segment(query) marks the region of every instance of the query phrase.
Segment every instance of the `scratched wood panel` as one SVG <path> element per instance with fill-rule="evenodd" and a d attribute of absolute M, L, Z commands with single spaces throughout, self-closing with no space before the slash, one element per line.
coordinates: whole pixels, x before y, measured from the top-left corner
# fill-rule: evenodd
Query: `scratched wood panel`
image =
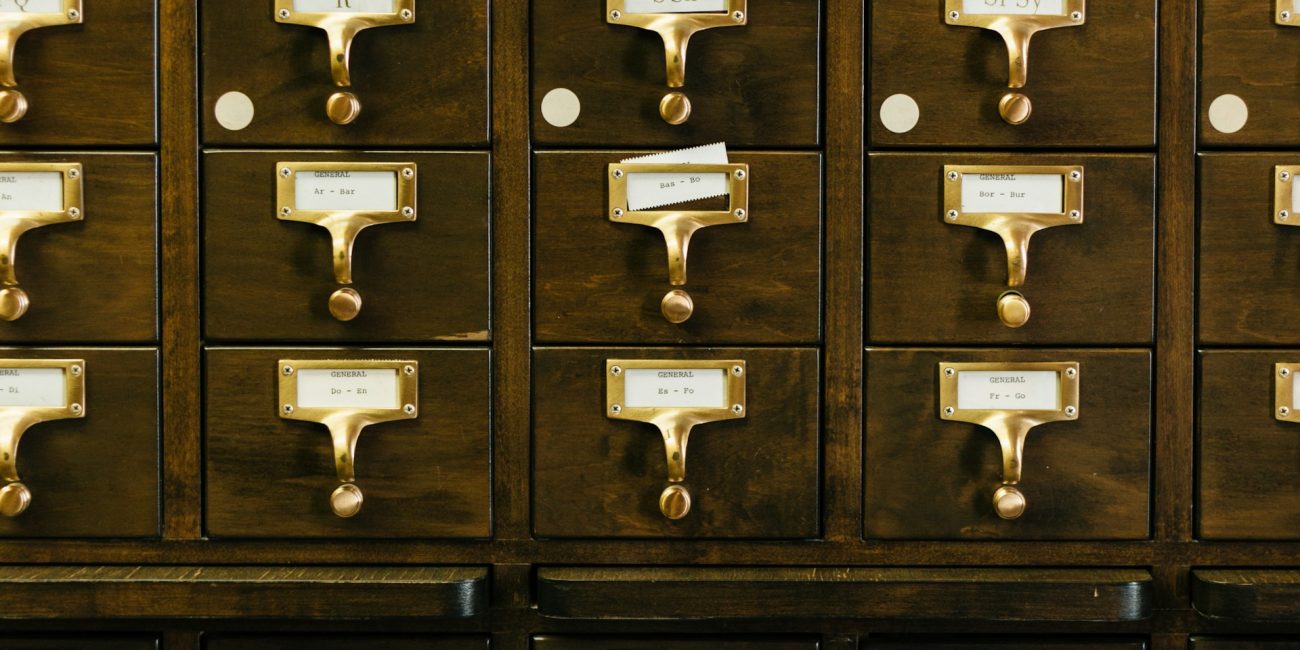
<path fill-rule="evenodd" d="M 821 143 L 821 3 L 802 0 L 748 0 L 748 25 L 715 28 L 700 32 L 689 40 L 685 87 L 678 89 L 689 97 L 692 107 L 690 118 L 682 125 L 669 125 L 659 114 L 659 102 L 668 91 L 663 40 L 656 32 L 608 23 L 604 3 L 532 2 L 531 110 L 534 141 L 540 145 L 615 146 L 690 146 L 723 140 L 733 147 L 813 147 Z M 581 114 L 571 126 L 557 127 L 544 119 L 541 106 L 548 93 L 557 88 L 572 90 L 581 102 Z"/>
<path fill-rule="evenodd" d="M 371 28 L 358 35 L 350 51 L 351 87 L 338 89 L 332 79 L 325 31 L 314 27 L 276 23 L 271 1 L 200 2 L 200 37 L 201 122 L 203 142 L 219 145 L 264 145 L 479 146 L 488 144 L 488 0 L 418 3 L 414 24 Z M 229 92 L 244 92 L 255 106 L 252 122 L 243 130 L 227 130 L 218 123 L 214 110 L 219 97 Z M 330 122 L 324 109 L 328 96 L 344 89 L 359 97 L 363 109 L 356 121 L 343 127 Z"/>
<path fill-rule="evenodd" d="M 871 145 L 878 147 L 917 146 L 976 146 L 1022 148 L 1063 147 L 1150 147 L 1156 143 L 1156 0 L 1086 3 L 1086 24 L 1043 31 L 1031 39 L 1027 85 L 1018 91 L 1033 101 L 1033 113 L 1026 123 L 1016 126 L 1005 123 L 998 113 L 998 101 L 1008 91 L 1008 53 L 1002 37 L 992 30 L 946 24 L 942 0 L 922 2 L 870 2 L 869 101 L 867 106 Z M 902 134 L 889 131 L 879 117 L 883 101 L 896 94 L 908 94 L 918 103 L 920 116 L 915 128 Z"/>
<path fill-rule="evenodd" d="M 204 310 L 207 339 L 231 341 L 260 340 L 380 342 L 449 341 L 487 341 L 489 301 L 489 180 L 487 153 L 375 153 L 286 151 L 273 153 L 209 152 L 204 157 L 203 232 Z M 325 228 L 312 224 L 279 220 L 276 199 L 276 162 L 413 162 L 417 164 L 417 221 L 370 226 L 357 237 L 353 250 L 353 286 L 362 296 L 363 309 L 353 321 L 339 322 L 328 312 L 328 297 L 341 286 L 334 279 L 330 236 Z"/>
<path fill-rule="evenodd" d="M 15 538 L 40 537 L 119 538 L 157 537 L 159 533 L 159 471 L 158 354 L 155 349 L 27 348 L 0 348 L 0 359 L 85 359 L 85 417 L 39 423 L 27 430 L 18 447 L 17 467 L 22 483 L 30 489 L 33 499 L 27 511 L 16 517 L 0 517 L 0 537 Z"/>
<path fill-rule="evenodd" d="M 157 142 L 156 3 L 137 0 L 97 0 L 83 3 L 85 14 L 83 24 L 40 28 L 28 32 L 18 40 L 14 61 L 17 87 L 26 97 L 30 106 L 25 117 L 16 123 L 0 125 L 0 145 L 111 146 L 149 145 Z"/>
<path fill-rule="evenodd" d="M 274 349 L 209 349 L 206 354 L 205 470 L 207 531 L 213 537 L 352 538 L 447 537 L 483 538 L 490 535 L 489 420 L 488 352 L 483 350 L 384 349 L 368 350 Z M 355 452 L 356 483 L 366 496 L 361 512 L 348 520 L 334 516 L 329 507 L 329 494 L 338 486 L 329 430 L 321 424 L 279 418 L 279 364 L 280 359 L 400 359 L 420 362 L 418 418 L 371 425 L 361 434 Z"/>
<path fill-rule="evenodd" d="M 1151 353 L 1144 350 L 872 350 L 867 351 L 865 531 L 868 538 L 899 539 L 1020 539 L 1024 540 L 1141 539 L 1149 536 L 1151 445 Z M 1078 420 L 1040 425 L 1029 434 L 1024 449 L 1021 489 L 1027 500 L 1026 512 L 1017 520 L 1002 520 L 995 512 L 991 497 L 1002 481 L 1002 452 L 994 433 L 978 425 L 940 419 L 938 378 L 940 361 L 973 363 L 1075 361 L 1080 364 L 1080 399 Z"/>

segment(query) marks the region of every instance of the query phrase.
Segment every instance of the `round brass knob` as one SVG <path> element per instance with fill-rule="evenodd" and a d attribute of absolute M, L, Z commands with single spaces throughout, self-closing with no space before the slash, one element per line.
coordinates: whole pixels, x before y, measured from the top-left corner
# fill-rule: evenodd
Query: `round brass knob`
<path fill-rule="evenodd" d="M 661 513 L 670 520 L 681 520 L 689 514 L 692 504 L 690 493 L 683 487 L 679 485 L 673 485 L 666 488 L 662 493 L 659 502 Z"/>
<path fill-rule="evenodd" d="M 659 107 L 660 115 L 669 125 L 680 125 L 686 122 L 691 114 L 691 103 L 688 97 L 683 93 L 675 91 L 667 94 L 662 98 Z"/>
<path fill-rule="evenodd" d="M 0 319 L 7 321 L 15 321 L 24 315 L 30 306 L 30 302 L 27 293 L 19 287 L 7 287 L 0 290 Z"/>
<path fill-rule="evenodd" d="M 337 487 L 330 496 L 330 503 L 331 509 L 335 515 L 341 518 L 350 518 L 359 513 L 363 504 L 363 495 L 361 491 L 355 484 L 346 483 Z"/>
<path fill-rule="evenodd" d="M 1031 310 L 1029 303 L 1025 297 L 1018 292 L 1010 291 L 1001 295 L 997 302 L 997 312 L 1000 320 L 1007 328 L 1018 328 L 1023 326 L 1029 321 Z"/>
<path fill-rule="evenodd" d="M 1026 508 L 1026 498 L 1016 487 L 1004 485 L 994 492 L 993 499 L 995 509 L 999 517 L 1006 520 L 1014 520 L 1022 516 Z"/>
<path fill-rule="evenodd" d="M 7 123 L 13 123 L 18 121 L 24 117 L 28 109 L 28 103 L 26 97 L 19 91 L 11 89 L 0 90 L 0 122 Z"/>
<path fill-rule="evenodd" d="M 340 321 L 346 322 L 354 319 L 360 312 L 362 305 L 362 299 L 359 293 L 350 287 L 345 287 L 332 293 L 329 299 L 329 310 L 332 316 Z"/>
<path fill-rule="evenodd" d="M 1004 121 L 1012 125 L 1020 125 L 1025 123 L 1029 118 L 1032 112 L 1032 102 L 1028 97 L 1020 93 L 1006 93 L 999 102 L 999 113 Z"/>
<path fill-rule="evenodd" d="M 16 517 L 23 513 L 29 506 L 32 498 L 30 490 L 23 483 L 14 482 L 6 485 L 0 489 L 0 515 L 7 517 Z"/>
<path fill-rule="evenodd" d="M 680 324 L 688 320 L 693 315 L 693 300 L 687 292 L 680 290 L 672 290 L 665 295 L 661 301 L 661 313 L 670 323 Z"/>
<path fill-rule="evenodd" d="M 347 125 L 356 120 L 361 111 L 361 103 L 358 97 L 352 93 L 347 91 L 333 93 L 327 100 L 326 111 L 329 118 L 333 123 L 340 125 Z"/>

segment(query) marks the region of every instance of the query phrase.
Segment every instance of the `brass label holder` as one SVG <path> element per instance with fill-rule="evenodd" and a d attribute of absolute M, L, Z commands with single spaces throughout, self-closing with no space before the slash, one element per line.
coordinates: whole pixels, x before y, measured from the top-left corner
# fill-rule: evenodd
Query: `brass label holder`
<path fill-rule="evenodd" d="M 25 432 L 34 425 L 51 421 L 85 417 L 86 407 L 84 376 L 85 360 L 19 359 L 2 359 L 0 363 L 0 390 L 5 391 L 0 397 L 0 403 L 20 401 L 23 388 L 15 383 L 16 377 L 5 371 L 44 370 L 56 370 L 61 373 L 62 389 L 61 400 L 51 404 L 0 405 L 0 476 L 6 483 L 0 490 L 0 515 L 15 517 L 23 513 L 31 504 L 32 492 L 22 483 L 17 470 L 18 446 Z M 38 402 L 45 400 L 34 398 Z"/>
<path fill-rule="evenodd" d="M 628 26 L 656 32 L 662 39 L 665 51 L 667 84 L 669 88 L 683 88 L 686 81 L 686 56 L 690 38 L 697 32 L 714 28 L 745 26 L 748 21 L 747 0 L 724 0 L 724 11 L 699 13 L 628 13 L 626 0 L 607 0 L 606 20 L 608 24 Z M 660 101 L 660 115 L 668 124 L 677 125 L 685 123 L 691 115 L 691 104 L 686 95 L 678 90 L 667 94 Z"/>
<path fill-rule="evenodd" d="M 1300 165 L 1277 165 L 1274 169 L 1274 201 L 1273 222 L 1278 225 L 1287 226 L 1300 226 L 1300 214 L 1297 214 L 1296 208 L 1300 203 L 1295 199 L 1300 198 L 1296 193 L 1296 174 L 1300 172 Z"/>
<path fill-rule="evenodd" d="M 0 91 L 0 122 L 11 123 L 21 120 L 28 110 L 28 102 L 25 96 L 16 89 L 18 84 L 14 72 L 14 65 L 17 43 L 20 37 L 28 31 L 39 28 L 83 23 L 82 0 L 61 0 L 60 12 L 28 12 L 24 6 L 19 6 L 19 11 L 0 11 L 0 58 L 0 83 L 5 89 Z"/>
<path fill-rule="evenodd" d="M 1057 14 L 1016 13 L 1012 11 L 1004 13 L 985 12 L 967 13 L 964 5 L 972 4 L 973 0 L 945 0 L 945 20 L 948 25 L 982 28 L 997 32 L 1003 38 L 1008 52 L 1009 67 L 1008 88 L 1021 89 L 1027 84 L 1029 61 L 1029 47 L 1032 37 L 1040 31 L 1057 28 L 1082 26 L 1086 21 L 1085 0 L 1059 0 L 1061 11 Z M 1020 93 L 1005 93 L 999 102 L 999 113 L 1008 124 L 1019 125 L 1027 121 L 1032 111 L 1032 104 L 1027 96 Z M 990 8 L 1012 7 L 1037 0 L 975 0 Z"/>
<path fill-rule="evenodd" d="M 691 432 L 696 425 L 746 417 L 746 363 L 742 360 L 649 360 L 610 359 L 606 361 L 607 397 L 606 414 L 609 419 L 643 422 L 656 425 L 663 439 L 666 453 L 668 485 L 661 494 L 659 501 L 660 512 L 669 519 L 678 521 L 689 514 L 693 500 L 685 485 L 687 444 Z M 690 404 L 691 399 L 670 394 L 648 399 L 628 392 L 628 374 L 653 370 L 661 378 L 665 372 L 681 378 L 679 373 L 712 372 L 721 374 L 721 394 L 715 403 L 706 405 Z"/>
<path fill-rule="evenodd" d="M 1300 15 L 1296 14 L 1294 0 L 1275 0 L 1275 23 L 1278 25 L 1295 27 L 1300 26 Z"/>
<path fill-rule="evenodd" d="M 609 221 L 616 223 L 639 225 L 659 229 L 664 236 L 668 257 L 669 283 L 677 288 L 687 283 L 687 260 L 691 238 L 701 229 L 712 226 L 745 223 L 749 220 L 749 168 L 747 164 L 612 163 L 608 166 L 609 186 Z M 627 186 L 630 175 L 645 173 L 678 173 L 682 172 L 705 174 L 720 173 L 727 175 L 729 203 L 727 210 L 715 211 L 693 210 L 629 210 Z M 685 322 L 693 313 L 694 301 L 684 290 L 674 290 L 667 293 L 661 302 L 661 309 L 666 319 L 675 324 Z"/>
<path fill-rule="evenodd" d="M 1275 416 L 1277 420 L 1287 422 L 1300 423 L 1300 410 L 1296 410 L 1300 403 L 1296 399 L 1296 391 L 1297 385 L 1295 381 L 1296 373 L 1300 371 L 1300 363 L 1275 363 Z"/>
<path fill-rule="evenodd" d="M 356 444 L 363 429 L 370 425 L 418 418 L 418 382 L 419 364 L 415 361 L 339 360 L 280 360 L 278 364 L 279 386 L 279 415 L 283 419 L 318 423 L 326 426 L 331 434 L 334 461 L 339 485 L 330 495 L 331 510 L 339 517 L 348 518 L 360 513 L 364 495 L 356 484 L 355 463 Z M 396 383 L 394 404 L 385 407 L 362 405 L 320 406 L 313 402 L 305 406 L 300 399 L 300 384 L 303 370 L 324 370 L 333 373 L 350 373 L 370 371 L 392 372 Z M 340 403 L 360 398 L 339 395 Z"/>
<path fill-rule="evenodd" d="M 21 318 L 30 306 L 30 297 L 19 285 L 16 269 L 16 255 L 19 238 L 26 232 L 43 226 L 80 221 L 84 219 L 83 206 L 82 167 L 80 163 L 0 163 L 0 178 L 7 173 L 57 173 L 62 175 L 62 206 L 60 210 L 0 210 L 0 319 L 11 321 Z"/>
<path fill-rule="evenodd" d="M 370 226 L 392 223 L 413 222 L 417 220 L 417 167 L 415 163 L 299 162 L 281 162 L 276 164 L 278 220 L 313 224 L 326 228 L 331 236 L 334 275 L 337 284 L 350 285 L 353 281 L 353 245 L 360 232 Z M 298 209 L 296 181 L 299 173 L 326 173 L 357 172 L 390 172 L 394 175 L 396 200 L 392 210 L 311 209 Z M 329 299 L 330 313 L 339 321 L 350 321 L 359 314 L 362 304 L 361 296 L 355 289 L 346 286 L 332 293 Z"/>
<path fill-rule="evenodd" d="M 1027 323 L 1030 315 L 1030 305 L 1021 292 L 1014 290 L 1024 285 L 1028 267 L 1028 250 L 1031 237 L 1041 230 L 1053 227 L 1078 225 L 1084 223 L 1084 166 L 1047 166 L 1043 165 L 993 166 L 945 165 L 944 170 L 944 220 L 951 225 L 974 227 L 994 232 L 1000 236 L 1007 251 L 1009 291 L 1004 292 L 997 300 L 997 312 L 1002 323 L 1008 327 L 1017 328 Z M 1014 175 L 1056 175 L 1062 178 L 1061 209 L 1045 212 L 964 212 L 963 207 L 963 184 L 968 176 L 1014 177 Z"/>
<path fill-rule="evenodd" d="M 995 363 L 954 363 L 941 361 L 938 365 L 939 379 L 939 414 L 942 420 L 965 422 L 985 427 L 994 433 L 1000 442 L 1003 460 L 1002 483 L 993 496 L 994 509 L 1000 517 L 1009 520 L 1019 518 L 1025 510 L 1026 500 L 1018 485 L 1022 477 L 1024 444 L 1030 430 L 1039 425 L 1053 422 L 1077 420 L 1079 413 L 1079 364 L 1075 362 Z M 959 383 L 963 372 L 1020 373 L 1047 371 L 1056 373 L 1057 391 L 1055 408 L 1039 409 L 963 408 L 959 396 Z M 995 390 L 1015 391 L 1014 384 L 999 384 Z"/>
<path fill-rule="evenodd" d="M 274 16 L 277 23 L 297 25 L 318 28 L 325 31 L 328 39 L 331 73 L 335 86 L 348 88 L 351 84 L 350 61 L 350 49 L 357 33 L 370 28 L 413 24 L 415 20 L 415 0 L 392 0 L 393 12 L 322 11 L 297 11 L 294 6 L 296 0 L 274 0 Z M 351 123 L 360 115 L 361 102 L 352 92 L 336 92 L 327 100 L 326 113 L 335 124 L 344 125 Z M 346 0 L 340 0 L 340 10 L 347 4 Z"/>

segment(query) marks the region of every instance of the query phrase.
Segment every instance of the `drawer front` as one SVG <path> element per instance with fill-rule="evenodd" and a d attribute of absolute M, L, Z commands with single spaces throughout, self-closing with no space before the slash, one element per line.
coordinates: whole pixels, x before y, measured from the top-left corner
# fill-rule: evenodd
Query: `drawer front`
<path fill-rule="evenodd" d="M 609 21 L 606 1 L 581 4 L 538 2 L 532 5 L 532 110 L 534 139 L 541 145 L 632 146 L 686 146 L 722 140 L 735 147 L 772 147 L 815 146 L 820 142 L 820 62 L 821 4 L 799 0 L 747 0 L 747 24 L 702 30 L 689 39 L 689 57 L 685 57 L 685 86 L 669 88 L 664 41 L 657 32 Z M 684 93 L 691 108 L 685 124 L 669 124 L 659 106 L 667 93 Z"/>
<path fill-rule="evenodd" d="M 818 154 L 732 152 L 731 162 L 749 164 L 749 215 L 745 221 L 700 229 L 689 242 L 685 285 L 671 285 L 665 236 L 658 229 L 630 223 L 618 223 L 610 219 L 608 165 L 640 155 L 645 152 L 577 153 L 537 154 L 533 256 L 536 340 L 555 343 L 622 342 L 670 343 L 815 343 L 819 340 L 821 276 L 820 254 L 821 158 Z M 668 321 L 663 312 L 663 300 L 673 290 L 686 291 L 695 306 L 687 321 L 677 324 Z M 726 210 L 725 198 L 678 205 L 670 209 Z"/>
<path fill-rule="evenodd" d="M 1146 155 L 1055 154 L 1047 155 L 879 154 L 870 156 L 871 192 L 869 214 L 868 324 L 870 341 L 877 344 L 995 343 L 1002 344 L 1145 344 L 1153 341 L 1155 216 L 1153 157 Z M 1082 215 L 1079 223 L 1046 228 L 1029 238 L 1023 285 L 1012 287 L 1007 247 L 999 233 L 975 225 L 980 215 L 950 219 L 945 199 L 947 166 L 999 167 L 1082 166 Z M 1002 294 L 1014 289 L 1030 304 L 1029 319 L 1016 329 L 1005 324 L 998 313 Z M 1006 209 L 1017 204 L 997 201 L 985 209 Z M 1003 189 L 1027 188 L 1018 181 Z M 960 183 L 970 182 L 966 173 Z"/>
<path fill-rule="evenodd" d="M 60 635 L 7 635 L 0 638 L 0 645 L 9 650 L 156 650 L 160 647 L 157 639 L 143 636 L 109 635 L 102 633 L 89 633 L 82 636 Z"/>
<path fill-rule="evenodd" d="M 212 537 L 483 538 L 490 535 L 489 422 L 489 358 L 487 350 L 347 349 L 225 349 L 207 350 L 205 423 L 207 531 Z M 355 484 L 363 494 L 364 504 L 355 516 L 343 518 L 331 512 L 331 492 L 340 487 L 330 431 L 324 424 L 281 418 L 280 360 L 316 360 L 336 360 L 340 369 L 364 360 L 417 361 L 419 383 L 416 418 L 376 423 L 363 429 L 354 449 Z"/>
<path fill-rule="evenodd" d="M 28 428 L 16 450 L 18 478 L 30 493 L 30 506 L 16 517 L 0 517 L 0 537 L 157 537 L 159 530 L 159 471 L 158 354 L 156 349 L 107 349 L 73 348 L 57 349 L 0 349 L 1 359 L 84 360 L 82 416 L 43 421 Z M 2 375 L 6 391 L 40 389 Z"/>
<path fill-rule="evenodd" d="M 1207 351 L 1200 354 L 1199 424 L 1197 453 L 1199 536 L 1208 539 L 1300 539 L 1300 470 L 1294 461 L 1300 452 L 1300 424 L 1277 419 L 1276 391 L 1279 377 L 1275 363 L 1300 363 L 1300 351 L 1268 351 Z"/>
<path fill-rule="evenodd" d="M 1275 223 L 1274 212 L 1276 198 L 1275 167 L 1300 163 L 1300 154 L 1203 154 L 1200 158 L 1200 200 L 1198 276 L 1199 280 L 1198 318 L 1200 342 L 1211 344 L 1300 344 L 1300 335 L 1293 325 L 1300 316 L 1300 305 L 1295 287 L 1300 280 L 1300 228 Z"/>
<path fill-rule="evenodd" d="M 876 350 L 867 351 L 865 529 L 868 538 L 897 539 L 965 539 L 980 538 L 1037 540 L 1138 539 L 1148 537 L 1150 469 L 1151 356 L 1147 351 L 1097 350 Z M 1048 422 L 1031 430 L 1024 445 L 1019 488 L 1025 502 L 1022 515 L 1013 521 L 1000 518 L 992 501 L 1003 484 L 1004 461 L 998 437 L 989 427 L 940 418 L 940 363 L 1014 363 L 1078 362 L 1078 404 L 1077 419 Z"/>
<path fill-rule="evenodd" d="M 488 155 L 484 153 L 372 153 L 291 151 L 210 153 L 204 156 L 204 290 L 206 335 L 213 340 L 363 341 L 485 341 L 488 337 L 489 218 Z M 360 231 L 352 248 L 352 285 L 339 283 L 333 262 L 330 231 L 317 224 L 278 219 L 277 163 L 354 163 L 415 163 L 416 221 L 377 224 Z M 350 285 L 361 297 L 361 310 L 352 321 L 341 321 L 330 314 L 330 296 Z"/>
<path fill-rule="evenodd" d="M 816 349 L 713 349 L 701 350 L 616 348 L 612 349 L 539 349 L 534 352 L 533 419 L 533 515 L 536 535 L 552 537 L 812 538 L 819 534 L 819 436 L 818 391 L 820 372 Z M 606 363 L 610 360 L 663 360 L 666 369 L 683 360 L 736 360 L 745 362 L 744 418 L 698 424 L 691 435 L 683 485 L 691 496 L 690 512 L 679 520 L 669 520 L 660 508 L 660 499 L 669 488 L 665 441 L 652 423 L 607 418 Z"/>
<path fill-rule="evenodd" d="M 1006 637 L 1008 638 L 977 640 L 961 639 L 907 640 L 886 640 L 870 641 L 864 644 L 864 650 L 1036 650 L 1040 649 L 1049 650 L 1145 650 L 1148 646 L 1146 642 L 1137 640 L 1092 639 L 1039 637 Z"/>
<path fill-rule="evenodd" d="M 708 637 L 704 636 L 691 637 L 673 636 L 638 637 L 580 637 L 550 636 L 533 636 L 532 643 L 533 650 L 742 650 L 818 650 L 820 643 L 816 638 L 771 637 L 767 638 Z"/>
<path fill-rule="evenodd" d="M 1026 57 L 1029 62 L 1025 87 L 1010 89 L 1008 48 L 997 31 L 970 26 L 947 24 L 945 2 L 872 2 L 870 22 L 870 138 L 874 146 L 988 146 L 1026 148 L 1042 147 L 1151 146 L 1155 144 L 1156 1 L 1087 2 L 1083 24 L 1050 29 L 1035 36 Z M 1011 92 L 1026 96 L 1033 105 L 1028 120 L 1018 125 L 1008 124 L 1000 114 L 1001 99 Z"/>
<path fill-rule="evenodd" d="M 1243 3 L 1232 0 L 1202 0 L 1199 4 L 1201 11 L 1199 132 L 1202 144 L 1274 147 L 1300 144 L 1300 62 L 1288 53 L 1300 53 L 1300 27 L 1276 24 L 1275 0 Z"/>
<path fill-rule="evenodd" d="M 80 164 L 82 202 L 79 219 L 36 227 L 17 239 L 14 268 L 20 289 L 27 295 L 29 307 L 16 321 L 0 321 L 0 339 L 15 343 L 64 342 L 109 343 L 142 343 L 156 340 L 158 319 L 157 162 L 154 154 L 5 154 L 0 163 L 13 165 Z M 28 189 L 20 179 L 19 192 Z"/>
<path fill-rule="evenodd" d="M 1265 639 L 1233 638 L 1192 637 L 1189 646 L 1190 650 L 1300 650 L 1300 639 L 1279 639 L 1275 638 Z"/>
<path fill-rule="evenodd" d="M 135 0 L 100 0 L 82 3 L 85 12 L 80 24 L 37 28 L 18 39 L 14 55 L 16 89 L 26 99 L 28 111 L 15 123 L 0 125 L 0 146 L 26 146 L 147 145 L 157 142 L 155 1 Z"/>
<path fill-rule="evenodd" d="M 205 637 L 207 650 L 299 650 L 303 647 L 324 650 L 487 650 L 490 645 L 486 637 L 414 635 L 373 635 L 339 634 L 324 635 L 296 634 L 259 635 L 251 634 L 219 634 Z"/>
<path fill-rule="evenodd" d="M 466 146 L 488 144 L 488 6 L 488 0 L 418 3 L 411 23 L 369 28 L 356 37 L 348 58 L 350 85 L 336 85 L 325 31 L 311 26 L 276 22 L 273 2 L 205 2 L 200 5 L 202 120 L 204 142 L 221 145 L 299 145 Z M 327 113 L 327 102 L 334 93 L 351 92 L 361 108 L 353 123 L 335 124 Z"/>

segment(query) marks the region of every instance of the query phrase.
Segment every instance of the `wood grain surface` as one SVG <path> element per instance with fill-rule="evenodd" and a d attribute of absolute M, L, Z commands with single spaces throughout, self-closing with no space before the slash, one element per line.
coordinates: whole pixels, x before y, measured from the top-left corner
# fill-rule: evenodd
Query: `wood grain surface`
<path fill-rule="evenodd" d="M 819 644 L 816 639 L 786 637 L 760 638 L 740 638 L 727 636 L 695 637 L 667 636 L 669 635 L 620 637 L 606 636 L 591 637 L 585 636 L 557 636 L 546 635 L 533 637 L 532 650 L 818 650 Z"/>
<path fill-rule="evenodd" d="M 1300 622 L 1300 571 L 1282 570 L 1196 569 L 1192 572 L 1191 585 L 1193 606 L 1197 613 L 1206 618 L 1246 622 Z"/>
<path fill-rule="evenodd" d="M 1240 3 L 1233 0 L 1201 0 L 1200 65 L 1200 107 L 1197 130 L 1202 144 L 1263 148 L 1300 145 L 1300 104 L 1295 97 L 1295 87 L 1300 76 L 1300 63 L 1295 57 L 1277 56 L 1281 52 L 1300 51 L 1300 28 L 1275 25 L 1274 1 L 1259 3 Z M 1223 133 L 1214 128 L 1208 118 L 1209 107 L 1215 99 L 1226 94 L 1236 95 L 1246 103 L 1248 118 L 1244 127 L 1235 133 Z"/>
<path fill-rule="evenodd" d="M 379 634 L 370 635 L 348 634 L 281 634 L 277 635 L 261 634 L 217 634 L 206 637 L 204 647 L 208 650 L 298 650 L 305 647 L 319 650 L 488 650 L 489 642 L 486 637 Z"/>
<path fill-rule="evenodd" d="M 347 538 L 452 537 L 484 538 L 490 536 L 488 353 L 484 350 L 425 350 L 388 348 L 371 350 L 274 349 L 208 349 L 205 427 L 207 532 L 214 537 L 324 537 Z M 366 497 L 360 514 L 343 520 L 330 512 L 329 497 L 338 484 L 329 431 L 324 425 L 279 418 L 278 361 L 282 359 L 400 359 L 420 362 L 418 418 L 368 426 L 358 439 L 355 462 L 356 482 Z"/>

